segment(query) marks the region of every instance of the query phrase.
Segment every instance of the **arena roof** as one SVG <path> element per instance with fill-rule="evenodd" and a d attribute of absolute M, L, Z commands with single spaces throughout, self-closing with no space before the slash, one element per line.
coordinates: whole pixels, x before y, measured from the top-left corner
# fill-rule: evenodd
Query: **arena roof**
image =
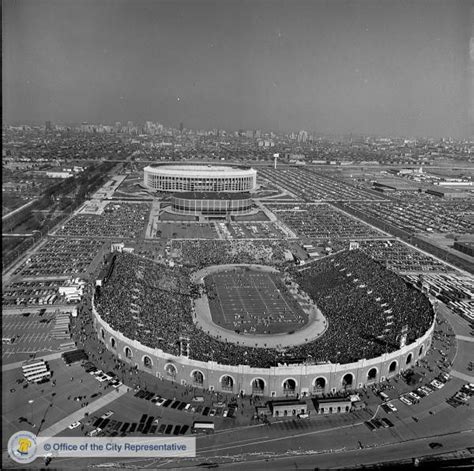
<path fill-rule="evenodd" d="M 226 174 L 230 176 L 244 172 L 257 172 L 250 167 L 238 166 L 225 166 L 221 165 L 217 166 L 211 165 L 197 165 L 167 165 L 149 166 L 144 168 L 145 171 L 160 171 L 158 173 L 174 175 L 182 173 L 187 174 L 191 173 L 195 176 L 205 176 L 211 174 Z"/>
<path fill-rule="evenodd" d="M 173 198 L 174 197 L 182 199 L 197 200 L 235 200 L 250 199 L 251 197 L 250 193 L 246 192 L 237 193 L 223 192 L 179 192 L 173 194 Z"/>

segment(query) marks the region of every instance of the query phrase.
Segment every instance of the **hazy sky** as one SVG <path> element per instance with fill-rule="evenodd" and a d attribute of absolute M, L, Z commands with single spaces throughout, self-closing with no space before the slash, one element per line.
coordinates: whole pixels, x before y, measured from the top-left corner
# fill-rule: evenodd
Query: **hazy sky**
<path fill-rule="evenodd" d="M 472 2 L 468 0 L 363 1 L 233 0 L 208 1 L 88 0 L 3 0 L 3 115 L 5 121 L 72 122 L 159 121 L 166 125 L 204 128 L 296 130 L 305 129 L 318 132 L 448 136 L 467 136 L 473 132 L 468 119 L 473 80 L 469 62 Z"/>

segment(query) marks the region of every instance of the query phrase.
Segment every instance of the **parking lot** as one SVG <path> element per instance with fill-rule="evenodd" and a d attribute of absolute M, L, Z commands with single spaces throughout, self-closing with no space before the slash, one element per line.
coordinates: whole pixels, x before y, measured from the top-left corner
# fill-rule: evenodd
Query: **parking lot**
<path fill-rule="evenodd" d="M 12 283 L 4 288 L 2 295 L 2 306 L 6 307 L 13 306 L 29 306 L 34 305 L 40 307 L 44 305 L 56 305 L 65 303 L 63 297 L 59 295 L 59 287 L 64 285 L 64 280 L 49 280 L 47 281 L 20 281 Z"/>
<path fill-rule="evenodd" d="M 81 239 L 52 238 L 22 264 L 14 273 L 16 275 L 20 273 L 22 277 L 67 276 L 77 276 L 86 272 L 89 266 L 104 245 L 103 241 L 93 239 L 91 240 Z"/>
<path fill-rule="evenodd" d="M 81 409 L 81 402 L 73 399 L 77 397 L 82 397 L 82 403 L 93 400 L 92 395 L 99 392 L 104 393 L 106 388 L 84 372 L 83 368 L 78 364 L 67 366 L 61 358 L 49 362 L 49 367 L 53 374 L 51 381 L 41 384 L 18 382 L 24 380 L 21 368 L 3 372 L 3 394 L 4 400 L 2 414 L 2 423 L 3 427 L 2 442 L 4 449 L 11 434 L 19 430 L 31 430 L 37 432 L 52 425 L 71 413 Z M 38 354 L 36 358 L 42 358 Z M 35 424 L 34 428 L 31 424 Z"/>
<path fill-rule="evenodd" d="M 95 215 L 77 214 L 56 232 L 56 235 L 61 236 L 83 237 L 90 238 L 120 238 L 134 239 L 138 237 L 143 237 L 149 214 L 151 203 L 109 202 L 101 215 Z"/>
<path fill-rule="evenodd" d="M 421 233 L 458 233 L 465 234 L 472 233 L 473 229 L 472 218 L 474 214 L 471 201 L 445 201 L 435 196 L 423 195 L 406 201 L 374 202 L 361 204 L 354 202 L 347 206 L 368 215 L 385 221 L 410 232 Z"/>
<path fill-rule="evenodd" d="M 339 180 L 332 179 L 317 173 L 311 168 L 278 168 L 276 169 L 263 167 L 259 169 L 259 174 L 269 180 L 273 183 L 289 190 L 293 193 L 303 198 L 307 201 L 340 201 L 385 200 L 383 196 L 379 196 L 374 193 L 359 189 L 345 183 Z"/>
<path fill-rule="evenodd" d="M 285 210 L 278 205 L 271 205 L 270 207 L 280 219 L 301 236 L 307 237 L 311 239 L 341 238 L 346 239 L 371 238 L 384 237 L 384 233 L 363 222 L 351 217 L 327 204 L 313 205 L 298 204 L 298 211 L 293 208 L 289 210 Z"/>
<path fill-rule="evenodd" d="M 3 328 L 2 337 L 14 339 L 13 343 L 3 343 L 2 348 L 2 361 L 6 364 L 27 359 L 33 354 L 39 355 L 52 353 L 60 350 L 61 346 L 70 342 L 70 336 L 68 330 L 59 326 L 63 324 L 57 324 L 58 314 L 51 312 L 47 312 L 41 315 L 36 310 L 29 313 L 17 314 L 4 316 L 2 326 Z"/>

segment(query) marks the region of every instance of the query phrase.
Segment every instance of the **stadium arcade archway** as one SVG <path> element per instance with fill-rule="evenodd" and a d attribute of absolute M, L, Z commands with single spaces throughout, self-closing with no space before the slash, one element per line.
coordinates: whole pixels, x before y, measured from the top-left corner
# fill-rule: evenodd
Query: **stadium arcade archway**
<path fill-rule="evenodd" d="M 313 383 L 313 393 L 318 394 L 324 393 L 327 385 L 327 378 L 321 376 L 316 378 L 315 379 Z"/>
<path fill-rule="evenodd" d="M 389 366 L 388 373 L 390 376 L 395 374 L 398 366 L 398 362 L 395 360 L 393 360 L 390 364 Z"/>
<path fill-rule="evenodd" d="M 228 375 L 222 375 L 219 381 L 222 389 L 227 392 L 232 392 L 235 384 L 235 380 L 232 376 Z"/>
<path fill-rule="evenodd" d="M 153 365 L 153 363 L 151 359 L 148 355 L 144 355 L 142 358 L 142 362 L 144 367 L 148 369 L 152 369 Z"/>
<path fill-rule="evenodd" d="M 292 396 L 296 394 L 297 382 L 294 378 L 288 378 L 283 381 L 282 385 L 283 389 L 283 394 L 287 396 Z"/>
<path fill-rule="evenodd" d="M 262 378 L 254 378 L 251 382 L 251 388 L 252 394 L 257 395 L 264 395 L 264 393 L 266 385 L 265 380 Z"/>
<path fill-rule="evenodd" d="M 375 367 L 371 367 L 367 373 L 367 382 L 372 382 L 376 381 L 378 374 L 378 369 Z"/>
<path fill-rule="evenodd" d="M 204 375 L 202 371 L 198 370 L 192 370 L 190 377 L 191 375 L 193 385 L 199 386 L 202 387 L 204 383 Z"/>
<path fill-rule="evenodd" d="M 346 373 L 342 378 L 342 385 L 344 389 L 350 388 L 349 389 L 353 388 L 354 384 L 354 375 L 351 373 Z"/>
<path fill-rule="evenodd" d="M 175 365 L 171 363 L 167 363 L 165 366 L 165 370 L 166 374 L 168 377 L 173 379 L 176 378 L 177 374 L 177 369 Z"/>

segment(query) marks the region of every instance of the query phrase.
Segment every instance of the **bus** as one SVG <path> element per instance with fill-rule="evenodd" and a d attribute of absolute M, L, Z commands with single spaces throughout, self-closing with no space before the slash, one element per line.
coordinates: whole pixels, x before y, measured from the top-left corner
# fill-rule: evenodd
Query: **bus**
<path fill-rule="evenodd" d="M 15 340 L 15 337 L 2 337 L 2 344 L 13 344 Z"/>
<path fill-rule="evenodd" d="M 46 365 L 45 365 L 43 366 L 42 366 L 26 370 L 23 370 L 23 374 L 25 377 L 33 375 L 41 372 L 48 371 L 48 369 Z"/>
<path fill-rule="evenodd" d="M 194 421 L 192 427 L 192 433 L 205 433 L 209 434 L 210 433 L 214 433 L 214 423 L 210 421 Z"/>
<path fill-rule="evenodd" d="M 36 359 L 38 360 L 30 360 L 26 362 L 22 365 L 22 369 L 25 369 L 35 367 L 42 366 L 46 364 L 44 360 L 40 359 Z"/>
<path fill-rule="evenodd" d="M 44 372 L 37 373 L 30 376 L 26 377 L 26 380 L 30 382 L 39 382 L 47 378 L 50 378 L 51 376 L 51 371 L 42 371 Z"/>

